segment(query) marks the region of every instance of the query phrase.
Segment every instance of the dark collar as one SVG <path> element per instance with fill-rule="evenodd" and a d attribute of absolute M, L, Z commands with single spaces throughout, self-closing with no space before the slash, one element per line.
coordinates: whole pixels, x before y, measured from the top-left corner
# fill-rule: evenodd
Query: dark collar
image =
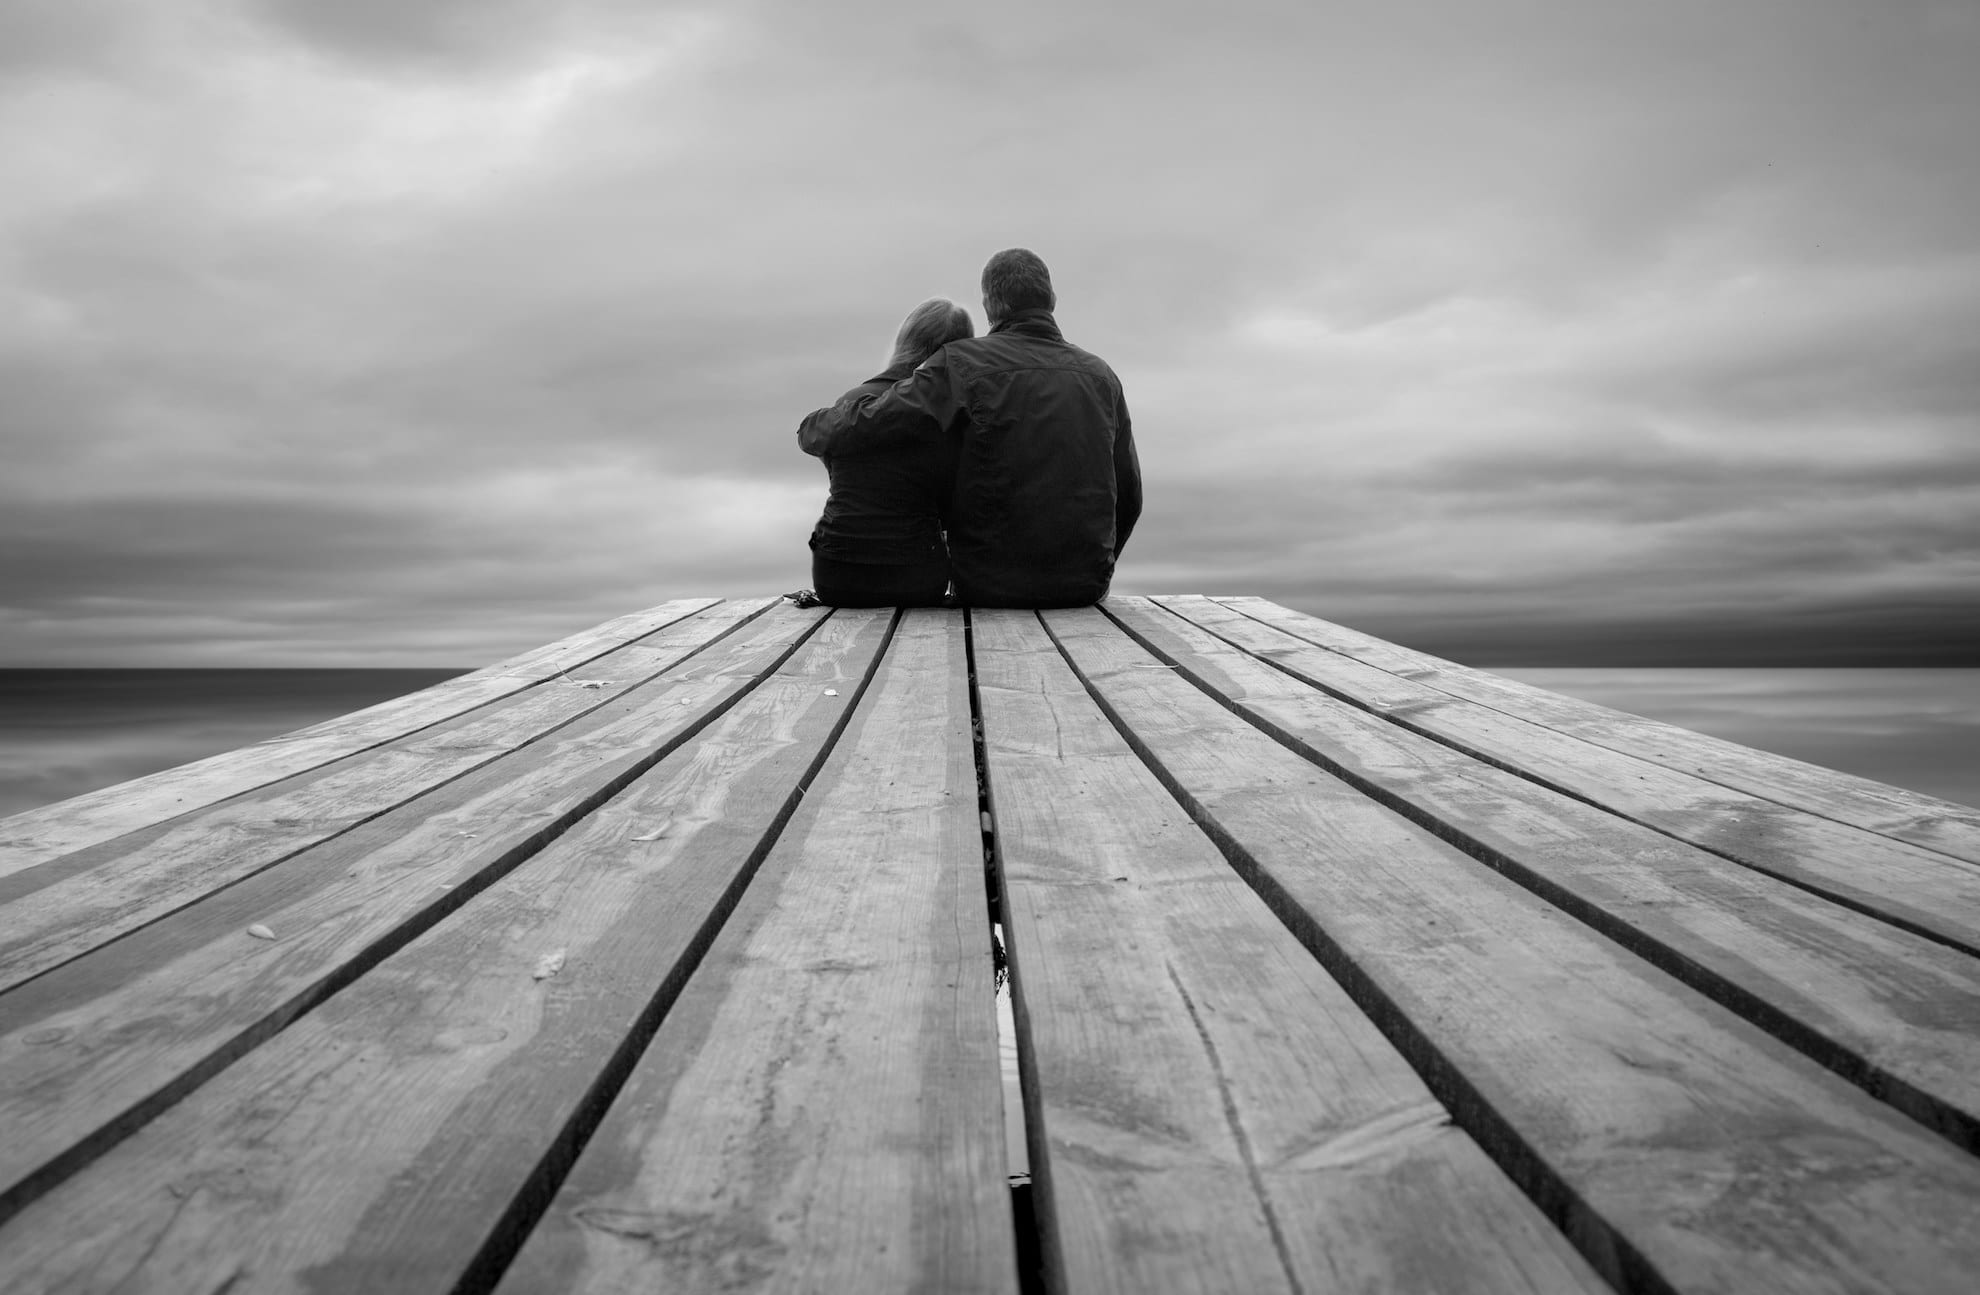
<path fill-rule="evenodd" d="M 1064 340 L 1050 309 L 1034 308 L 1014 312 L 998 321 L 989 330 L 992 335 L 1008 331 L 1030 336 L 1044 337 L 1055 340 Z"/>

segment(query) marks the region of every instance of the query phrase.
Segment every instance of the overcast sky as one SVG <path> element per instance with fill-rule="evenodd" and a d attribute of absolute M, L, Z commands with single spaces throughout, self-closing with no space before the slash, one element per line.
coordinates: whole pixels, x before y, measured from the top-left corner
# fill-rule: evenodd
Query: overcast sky
<path fill-rule="evenodd" d="M 1482 660 L 1980 660 L 1980 5 L 1973 0 L 1543 0 L 897 3 L 407 0 L 0 0 L 0 664 L 478 664 L 666 597 L 798 588 L 826 478 L 793 444 L 797 419 L 880 368 L 901 315 L 936 293 L 970 306 L 984 257 L 1013 244 L 1036 249 L 1054 269 L 1062 328 L 1124 378 L 1149 497 L 1116 590 L 1257 593 L 1416 645 Z"/>

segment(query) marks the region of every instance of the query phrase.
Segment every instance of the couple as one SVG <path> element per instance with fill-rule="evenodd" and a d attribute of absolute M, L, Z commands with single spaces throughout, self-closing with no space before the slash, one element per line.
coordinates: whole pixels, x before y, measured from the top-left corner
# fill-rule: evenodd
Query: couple
<path fill-rule="evenodd" d="M 1044 261 L 1026 249 L 994 254 L 982 272 L 982 296 L 989 332 L 976 338 L 967 310 L 939 297 L 916 307 L 903 322 L 888 369 L 800 423 L 799 446 L 824 461 L 830 480 L 830 497 L 810 540 L 818 601 L 844 607 L 940 605 L 952 580 L 959 602 L 980 607 L 1065 607 L 1092 604 L 1106 595 L 1117 558 L 1141 512 L 1141 481 L 1121 384 L 1105 361 L 1066 342 L 1053 319 L 1055 296 Z"/>

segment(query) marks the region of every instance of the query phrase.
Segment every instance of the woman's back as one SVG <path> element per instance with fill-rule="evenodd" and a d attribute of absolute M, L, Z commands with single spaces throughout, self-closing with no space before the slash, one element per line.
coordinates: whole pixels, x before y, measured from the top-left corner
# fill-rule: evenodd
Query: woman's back
<path fill-rule="evenodd" d="M 812 550 L 835 561 L 870 565 L 914 563 L 942 557 L 942 520 L 949 510 L 960 446 L 953 438 L 940 435 L 881 453 L 823 458 L 830 484 L 829 498 L 812 536 Z M 911 371 L 911 366 L 894 366 L 848 393 L 847 399 L 878 394 Z"/>
<path fill-rule="evenodd" d="M 960 447 L 959 440 L 944 434 L 912 439 L 879 452 L 852 456 L 823 456 L 831 488 L 827 503 L 811 537 L 813 579 L 818 599 L 837 606 L 927 605 L 943 601 L 952 577 L 942 529 L 952 496 Z M 841 402 L 871 400 L 905 377 L 947 342 L 974 336 L 968 312 L 945 298 L 931 298 L 910 312 L 898 333 L 890 367 L 842 397 Z M 800 446 L 815 453 L 804 441 L 800 426 Z"/>

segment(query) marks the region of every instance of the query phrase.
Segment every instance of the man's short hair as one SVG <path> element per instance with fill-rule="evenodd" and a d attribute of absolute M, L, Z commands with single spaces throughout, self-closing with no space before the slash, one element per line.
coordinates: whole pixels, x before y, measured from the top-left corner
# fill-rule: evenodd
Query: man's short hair
<path fill-rule="evenodd" d="M 1037 309 L 1054 310 L 1056 301 L 1048 269 L 1042 259 L 1028 249 L 1014 248 L 995 253 L 985 265 L 982 275 L 982 291 L 986 315 L 994 322 L 1022 310 Z"/>

